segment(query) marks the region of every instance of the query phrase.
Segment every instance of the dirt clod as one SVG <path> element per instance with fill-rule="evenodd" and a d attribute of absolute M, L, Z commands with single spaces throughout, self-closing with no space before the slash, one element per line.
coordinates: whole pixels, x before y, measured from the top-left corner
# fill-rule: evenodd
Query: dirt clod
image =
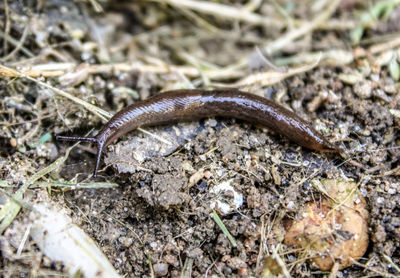
<path fill-rule="evenodd" d="M 289 227 L 285 236 L 285 243 L 289 245 L 294 245 L 303 248 L 306 253 L 313 258 L 312 261 L 322 270 L 331 270 L 335 262 L 339 263 L 340 268 L 344 268 L 350 266 L 354 260 L 358 260 L 365 252 L 369 243 L 368 236 L 368 219 L 369 215 L 366 209 L 366 201 L 357 191 L 356 183 L 336 180 L 324 180 L 321 184 L 329 199 L 325 198 L 321 201 L 308 203 L 298 214 Z"/>

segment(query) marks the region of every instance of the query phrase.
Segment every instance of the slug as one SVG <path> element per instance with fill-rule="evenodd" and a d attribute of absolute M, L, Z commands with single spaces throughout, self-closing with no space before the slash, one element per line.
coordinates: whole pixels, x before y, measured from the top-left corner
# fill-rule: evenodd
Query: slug
<path fill-rule="evenodd" d="M 164 92 L 145 100 L 126 107 L 118 112 L 108 121 L 97 135 L 93 137 L 75 137 L 57 136 L 57 140 L 78 141 L 87 141 L 97 144 L 96 163 L 93 176 L 96 177 L 103 149 L 121 136 L 139 127 L 146 126 L 151 126 L 216 116 L 237 118 L 258 125 L 264 126 L 284 136 L 302 146 L 313 150 L 338 153 L 344 151 L 329 142 L 308 123 L 294 113 L 279 105 L 265 98 L 255 95 L 236 90 L 177 90 Z"/>

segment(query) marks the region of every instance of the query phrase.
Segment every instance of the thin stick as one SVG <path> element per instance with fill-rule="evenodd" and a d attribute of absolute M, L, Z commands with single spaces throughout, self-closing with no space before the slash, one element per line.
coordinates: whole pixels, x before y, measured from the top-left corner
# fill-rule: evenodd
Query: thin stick
<path fill-rule="evenodd" d="M 195 10 L 203 13 L 221 17 L 234 20 L 245 22 L 257 25 L 271 26 L 278 27 L 282 25 L 281 21 L 276 20 L 272 20 L 265 16 L 250 12 L 246 9 L 240 9 L 235 7 L 208 1 L 186 0 L 154 0 L 152 1 L 163 3 L 163 4 L 167 3 L 173 6 Z"/>
<path fill-rule="evenodd" d="M 12 37 L 7 33 L 4 33 L 1 29 L 0 31 L 0 37 L 3 37 L 5 41 L 6 40 L 11 44 L 15 46 L 17 46 L 19 44 L 18 40 L 17 40 Z M 31 51 L 26 48 L 22 46 L 20 49 L 25 55 L 31 58 L 35 56 Z"/>
<path fill-rule="evenodd" d="M 7 54 L 8 50 L 8 41 L 10 29 L 10 20 L 9 11 L 8 0 L 4 0 L 4 13 L 6 18 L 5 22 L 3 46 L 3 50 L 5 55 Z"/>
<path fill-rule="evenodd" d="M 27 26 L 25 26 L 23 33 L 21 37 L 21 38 L 16 46 L 9 54 L 2 58 L 3 63 L 4 62 L 8 60 L 14 56 L 22 47 L 25 41 L 30 29 L 28 24 Z"/>

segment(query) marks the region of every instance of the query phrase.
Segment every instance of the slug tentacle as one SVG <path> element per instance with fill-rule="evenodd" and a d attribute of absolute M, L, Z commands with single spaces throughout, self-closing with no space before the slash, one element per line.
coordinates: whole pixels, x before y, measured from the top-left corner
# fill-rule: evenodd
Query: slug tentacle
<path fill-rule="evenodd" d="M 58 140 L 71 141 L 84 141 L 91 142 L 95 142 L 98 140 L 94 137 L 85 137 L 65 136 L 56 136 L 57 141 Z"/>
<path fill-rule="evenodd" d="M 100 160 L 104 145 L 104 142 L 100 140 L 96 137 L 85 137 L 67 136 L 56 136 L 57 141 L 58 140 L 69 141 L 84 141 L 94 143 L 96 143 L 97 150 L 96 159 L 96 163 L 94 172 L 93 177 L 96 177 L 100 161 Z"/>
<path fill-rule="evenodd" d="M 100 140 L 97 140 L 96 142 L 97 147 L 96 162 L 94 171 L 93 176 L 95 178 L 96 178 L 98 169 L 100 164 L 101 157 L 103 150 L 104 146 L 104 142 Z"/>

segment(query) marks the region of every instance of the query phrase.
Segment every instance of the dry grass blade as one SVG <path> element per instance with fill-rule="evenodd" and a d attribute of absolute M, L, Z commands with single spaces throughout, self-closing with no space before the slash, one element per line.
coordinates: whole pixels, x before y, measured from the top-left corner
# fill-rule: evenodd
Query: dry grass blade
<path fill-rule="evenodd" d="M 232 20 L 245 22 L 257 25 L 272 26 L 278 26 L 282 25 L 280 21 L 272 20 L 263 16 L 249 11 L 245 9 L 241 9 L 226 5 L 213 2 L 206 1 L 184 0 L 167 0 L 163 1 L 159 0 L 150 0 L 157 2 L 167 3 L 173 6 L 190 9 L 207 14 L 217 16 L 223 18 Z"/>
<path fill-rule="evenodd" d="M 283 261 L 281 257 L 278 253 L 278 248 L 281 246 L 274 246 L 272 249 L 272 258 L 275 259 L 279 266 L 281 267 L 283 275 L 287 278 L 290 278 L 291 276 L 284 261 Z"/>
<path fill-rule="evenodd" d="M 44 186 L 58 187 L 65 191 L 65 190 L 86 189 L 115 188 L 119 186 L 117 183 L 97 182 L 78 183 L 60 182 L 51 182 L 47 183 L 42 183 L 39 185 Z"/>
<path fill-rule="evenodd" d="M 321 62 L 320 64 L 332 66 L 337 66 L 351 64 L 354 60 L 354 55 L 352 51 L 348 51 L 339 49 L 334 49 L 321 52 L 306 52 L 299 55 L 290 56 L 286 57 L 281 57 L 274 59 L 275 65 L 280 66 L 292 65 L 296 65 L 308 63 L 312 63 L 320 57 Z"/>
<path fill-rule="evenodd" d="M 138 71 L 144 73 L 166 74 L 171 73 L 180 73 L 190 77 L 198 77 L 200 72 L 196 68 L 188 66 L 176 66 L 164 64 L 165 65 L 150 65 L 139 62 L 133 62 L 131 63 L 99 64 L 89 65 L 87 69 L 88 74 L 110 74 L 114 72 L 131 72 Z M 21 72 L 2 65 L 0 72 L 0 77 L 28 77 L 55 77 L 64 75 L 69 71 L 74 71 L 77 66 L 75 63 L 53 63 L 49 64 L 42 64 L 34 65 Z"/>
<path fill-rule="evenodd" d="M 250 85 L 256 84 L 260 86 L 269 86 L 277 83 L 287 78 L 310 70 L 317 66 L 320 60 L 321 54 L 318 59 L 312 65 L 308 65 L 296 68 L 290 69 L 284 72 L 276 71 L 265 72 L 253 74 L 246 77 L 233 84 L 229 84 L 228 86 L 235 87 L 252 86 Z"/>
<path fill-rule="evenodd" d="M 192 277 L 192 271 L 194 260 L 193 258 L 188 258 L 190 257 L 186 258 L 183 268 L 182 275 L 181 273 L 181 278 L 188 278 Z"/>
<path fill-rule="evenodd" d="M 8 67 L 2 67 L 0 70 L 0 77 L 12 77 L 17 78 L 21 76 L 21 73 L 27 76 L 32 77 L 55 77 L 64 75 L 67 72 L 72 70 L 76 67 L 76 63 L 52 63 L 48 64 L 43 64 L 33 65 L 20 70 L 20 73 L 15 70 Z"/>
<path fill-rule="evenodd" d="M 396 268 L 396 271 L 400 273 L 400 267 L 393 262 L 392 258 L 388 257 L 390 256 L 384 255 L 382 256 L 392 265 L 395 270 Z"/>
<path fill-rule="evenodd" d="M 265 52 L 270 55 L 281 49 L 292 42 L 296 39 L 305 35 L 309 33 L 324 22 L 328 20 L 335 11 L 341 0 L 333 0 L 328 6 L 323 13 L 317 16 L 313 20 L 308 23 L 304 23 L 301 27 L 294 29 L 285 34 L 281 37 L 273 42 L 268 44 L 264 49 Z"/>
<path fill-rule="evenodd" d="M 372 46 L 367 50 L 372 54 L 375 54 L 380 53 L 386 50 L 390 49 L 394 49 L 400 46 L 400 37 L 399 37 L 394 38 L 394 39 L 384 43 L 380 43 Z"/>

